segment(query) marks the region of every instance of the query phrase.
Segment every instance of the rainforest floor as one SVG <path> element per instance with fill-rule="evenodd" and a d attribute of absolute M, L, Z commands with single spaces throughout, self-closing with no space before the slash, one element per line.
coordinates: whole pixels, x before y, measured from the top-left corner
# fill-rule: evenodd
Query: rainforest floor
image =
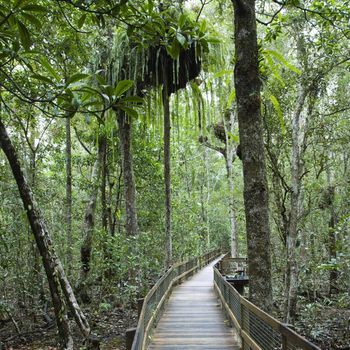
<path fill-rule="evenodd" d="M 0 350 L 37 350 L 41 349 L 50 350 L 57 350 L 57 345 L 56 328 L 54 323 L 43 325 L 39 323 L 35 323 L 29 319 L 22 319 L 21 322 L 16 321 L 19 333 L 12 319 L 0 323 Z M 125 332 L 128 328 L 137 326 L 137 308 L 131 308 L 113 307 L 112 309 L 100 311 L 92 308 L 84 310 L 87 316 L 94 334 L 100 339 L 100 350 L 118 349 L 125 350 Z M 76 349 L 85 349 L 81 335 L 78 330 L 73 321 L 71 322 L 75 347 Z"/>
<path fill-rule="evenodd" d="M 316 344 L 322 349 L 327 350 L 350 350 L 350 309 L 335 307 L 331 305 L 324 305 L 324 303 L 314 303 L 310 304 L 306 304 L 306 308 L 302 312 L 302 316 L 296 323 L 296 330 Z"/>
<path fill-rule="evenodd" d="M 295 325 L 295 330 L 317 345 L 323 350 L 350 350 L 350 309 L 346 307 L 341 308 L 332 304 L 328 305 L 324 300 L 310 303 L 303 299 L 300 303 L 299 317 Z M 12 318 L 0 320 L 0 350 L 57 350 L 56 326 L 53 322 L 44 324 L 37 316 L 17 317 L 12 314 Z M 91 304 L 85 306 L 84 311 L 88 318 L 94 334 L 100 339 L 100 350 L 125 350 L 125 333 L 126 329 L 137 326 L 137 307 L 133 305 L 124 306 L 108 304 L 95 305 Z M 71 322 L 75 346 L 78 349 L 85 349 L 81 335 L 73 320 Z"/>

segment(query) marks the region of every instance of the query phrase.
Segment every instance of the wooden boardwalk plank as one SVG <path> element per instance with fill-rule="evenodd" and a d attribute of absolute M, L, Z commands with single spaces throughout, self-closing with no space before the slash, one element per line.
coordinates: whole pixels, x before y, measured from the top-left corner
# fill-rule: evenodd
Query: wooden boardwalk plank
<path fill-rule="evenodd" d="M 235 330 L 229 326 L 228 322 L 225 318 L 213 289 L 213 265 L 217 262 L 215 261 L 201 270 L 191 278 L 175 288 L 170 297 L 165 307 L 165 311 L 162 316 L 157 326 L 153 332 L 152 339 L 147 350 L 240 350 L 240 345 L 239 338 Z"/>

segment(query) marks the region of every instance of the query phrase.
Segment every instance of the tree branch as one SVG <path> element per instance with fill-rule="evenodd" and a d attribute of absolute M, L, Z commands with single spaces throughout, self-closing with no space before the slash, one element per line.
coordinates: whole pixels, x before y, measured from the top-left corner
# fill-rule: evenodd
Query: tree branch
<path fill-rule="evenodd" d="M 216 151 L 220 153 L 225 157 L 226 157 L 226 151 L 224 147 L 219 147 L 214 145 L 210 143 L 206 140 L 207 141 L 200 141 L 200 143 L 208 148 Z"/>
<path fill-rule="evenodd" d="M 90 155 L 93 153 L 85 146 L 85 145 L 82 141 L 76 128 L 77 127 L 73 127 L 78 141 L 85 151 Z"/>
<path fill-rule="evenodd" d="M 267 26 L 273 22 L 277 15 L 281 12 L 284 7 L 284 5 L 283 5 L 272 15 L 268 15 L 271 16 L 271 19 L 267 22 L 262 21 L 257 18 L 256 17 L 256 21 L 260 24 Z M 264 15 L 266 16 L 266 14 L 261 14 Z"/>

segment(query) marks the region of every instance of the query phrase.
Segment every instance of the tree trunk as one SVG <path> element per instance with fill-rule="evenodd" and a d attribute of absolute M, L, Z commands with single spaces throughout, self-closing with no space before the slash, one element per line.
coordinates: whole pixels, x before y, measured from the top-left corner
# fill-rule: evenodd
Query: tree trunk
<path fill-rule="evenodd" d="M 285 281 L 286 289 L 284 315 L 284 319 L 286 323 L 294 324 L 296 316 L 298 283 L 298 263 L 296 253 L 296 246 L 298 235 L 298 224 L 301 206 L 301 186 L 303 167 L 303 160 L 306 147 L 306 130 L 309 116 L 312 112 L 314 103 L 310 102 L 308 113 L 303 113 L 305 102 L 310 91 L 309 82 L 307 78 L 308 65 L 304 39 L 303 35 L 299 33 L 297 41 L 297 47 L 298 59 L 301 63 L 305 74 L 300 78 L 296 108 L 292 121 L 292 144 L 291 167 L 291 189 L 290 210 L 287 231 L 286 245 L 287 255 L 287 261 Z M 296 27 L 298 33 L 302 32 L 302 28 Z"/>
<path fill-rule="evenodd" d="M 230 224 L 231 230 L 231 257 L 233 258 L 237 258 L 238 256 L 238 252 L 237 227 L 237 223 L 235 209 L 235 205 L 233 196 L 234 188 L 232 168 L 232 162 L 231 165 L 227 164 L 227 177 L 228 181 L 230 198 L 229 207 Z M 227 163 L 227 158 L 226 161 Z"/>
<path fill-rule="evenodd" d="M 202 231 L 203 238 L 205 237 L 206 244 L 206 248 L 210 250 L 210 230 L 209 217 L 208 206 L 210 195 L 210 183 L 208 170 L 209 166 L 208 161 L 208 149 L 203 147 L 202 156 L 202 162 L 204 163 L 205 167 L 200 175 L 201 179 L 200 191 L 201 205 L 201 216 L 203 228 Z"/>
<path fill-rule="evenodd" d="M 47 277 L 50 291 L 55 313 L 59 336 L 60 348 L 65 349 L 73 349 L 73 342 L 65 309 L 65 304 L 61 294 L 60 285 L 57 274 L 56 266 L 59 262 L 54 250 L 51 239 L 39 212 L 30 188 L 23 174 L 14 148 L 10 140 L 4 125 L 0 118 L 0 144 L 9 162 L 19 190 L 21 198 L 27 214 L 28 220 L 32 229 L 43 263 Z"/>
<path fill-rule="evenodd" d="M 117 117 L 119 128 L 120 145 L 121 151 L 124 188 L 125 207 L 126 215 L 125 230 L 128 235 L 136 235 L 138 232 L 137 211 L 136 200 L 136 189 L 134 176 L 133 169 L 133 162 L 131 144 L 131 124 L 126 115 L 123 111 L 119 111 L 118 117 Z"/>
<path fill-rule="evenodd" d="M 123 172 L 121 167 L 120 172 L 118 177 L 116 192 L 115 198 L 116 197 L 115 201 L 115 205 L 112 213 L 112 204 L 109 210 L 108 222 L 109 220 L 110 232 L 111 236 L 114 236 L 117 223 L 117 219 L 118 220 L 118 231 L 120 231 L 120 222 L 117 218 L 117 214 L 120 209 L 121 203 L 121 185 Z M 112 188 L 113 187 L 110 183 L 109 198 L 109 203 L 112 203 L 112 193 L 113 195 Z"/>
<path fill-rule="evenodd" d="M 90 302 L 90 299 L 87 288 L 87 278 L 89 274 L 92 247 L 92 243 L 95 221 L 95 212 L 100 180 L 102 160 L 106 145 L 106 140 L 104 136 L 99 140 L 99 144 L 97 158 L 94 164 L 91 176 L 91 180 L 92 190 L 85 210 L 83 228 L 83 232 L 84 240 L 80 249 L 81 255 L 81 266 L 79 279 L 75 287 L 79 296 L 84 303 Z"/>
<path fill-rule="evenodd" d="M 211 239 L 210 222 L 209 209 L 208 211 L 210 200 L 211 192 L 211 188 L 209 172 L 210 167 L 208 155 L 206 149 L 205 155 L 205 159 L 206 177 L 207 196 L 206 198 L 207 224 L 206 222 L 207 234 L 207 249 L 209 250 L 211 246 Z"/>
<path fill-rule="evenodd" d="M 164 134 L 163 138 L 164 148 L 164 175 L 165 197 L 165 242 L 166 254 L 165 263 L 166 267 L 170 267 L 172 264 L 172 243 L 171 220 L 171 151 L 170 147 L 171 137 L 171 131 L 170 108 L 170 95 L 168 89 L 167 73 L 166 64 L 163 64 L 163 91 L 162 91 L 164 119 Z"/>
<path fill-rule="evenodd" d="M 285 310 L 285 322 L 293 324 L 295 319 L 296 313 L 297 292 L 298 282 L 298 273 L 296 253 L 296 244 L 298 232 L 298 225 L 300 190 L 301 185 L 300 178 L 301 177 L 300 146 L 301 133 L 300 128 L 300 119 L 306 97 L 306 91 L 301 84 L 299 90 L 297 104 L 297 108 L 294 114 L 292 122 L 292 146 L 291 169 L 291 194 L 290 211 L 288 225 L 286 244 L 287 254 L 287 265 L 285 282 L 286 284 L 286 294 L 285 299 L 286 303 Z"/>
<path fill-rule="evenodd" d="M 226 111 L 224 116 L 225 138 L 225 149 L 226 151 L 224 155 L 225 156 L 227 175 L 229 190 L 229 211 L 231 234 L 231 258 L 238 258 L 238 241 L 237 224 L 235 207 L 234 194 L 233 168 L 233 163 L 235 159 L 236 155 L 236 149 L 233 142 L 230 138 L 230 134 L 233 130 L 234 120 L 234 115 L 232 110 Z"/>
<path fill-rule="evenodd" d="M 248 250 L 248 261 L 250 280 L 250 300 L 258 306 L 267 311 L 272 309 L 272 292 L 270 246 L 270 234 L 268 208 L 268 189 L 266 175 L 262 123 L 260 111 L 260 88 L 256 23 L 255 12 L 255 0 L 232 0 L 235 16 L 235 56 L 236 60 L 235 71 L 235 83 L 240 139 L 244 178 L 244 196 Z"/>
<path fill-rule="evenodd" d="M 33 280 L 37 282 L 33 284 L 32 288 L 32 295 L 37 295 L 43 309 L 46 302 L 46 298 L 45 293 L 44 282 L 42 276 L 42 266 L 40 260 L 40 255 L 35 241 L 32 241 L 31 246 L 31 256 L 33 260 L 33 270 L 32 268 L 33 276 Z M 30 149 L 30 153 L 29 157 L 30 161 L 30 165 L 27 171 L 28 186 L 34 191 L 36 186 L 36 175 L 37 153 L 39 148 L 39 144 L 34 148 L 36 135 L 33 131 L 29 137 L 28 144 Z M 29 223 L 28 228 L 28 233 L 31 234 L 31 228 Z"/>
<path fill-rule="evenodd" d="M 103 151 L 101 169 L 101 219 L 103 231 L 104 230 L 107 234 L 108 230 L 108 215 L 109 217 L 107 202 L 107 192 L 106 194 L 107 188 L 106 189 L 107 183 L 107 176 L 108 172 L 107 165 L 107 143 L 106 141 L 106 145 Z"/>
<path fill-rule="evenodd" d="M 330 217 L 328 227 L 329 225 L 329 240 L 328 244 L 329 256 L 330 261 L 334 261 L 337 257 L 336 236 L 335 228 L 336 226 L 337 220 L 334 202 L 335 200 L 335 189 L 332 170 L 328 168 L 327 175 L 327 180 L 328 184 L 327 193 L 327 202 L 329 210 L 329 215 Z M 330 270 L 329 283 L 329 295 L 331 296 L 338 292 L 337 285 L 338 276 L 338 272 L 336 268 L 334 268 Z"/>
<path fill-rule="evenodd" d="M 202 135 L 200 136 L 199 141 L 207 147 L 216 151 L 223 155 L 225 161 L 229 191 L 229 214 L 230 222 L 231 238 L 230 242 L 231 252 L 231 257 L 238 257 L 238 249 L 237 226 L 236 213 L 235 209 L 234 192 L 233 169 L 233 164 L 236 157 L 236 148 L 233 142 L 230 137 L 233 128 L 234 122 L 234 115 L 231 110 L 227 110 L 224 115 L 223 122 L 225 134 L 225 138 L 224 140 L 220 138 L 215 135 L 218 140 L 225 143 L 225 147 L 224 148 L 213 145 Z M 214 128 L 220 125 L 215 123 Z"/>
<path fill-rule="evenodd" d="M 71 142 L 71 117 L 67 115 L 66 120 L 66 224 L 67 246 L 67 260 L 68 276 L 71 276 L 72 272 L 72 266 L 73 258 L 72 251 L 73 247 L 72 228 L 72 165 Z"/>

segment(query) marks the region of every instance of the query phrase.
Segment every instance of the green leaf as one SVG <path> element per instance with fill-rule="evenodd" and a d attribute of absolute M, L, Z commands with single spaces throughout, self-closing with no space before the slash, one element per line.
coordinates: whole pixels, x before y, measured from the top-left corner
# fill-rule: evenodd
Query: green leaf
<path fill-rule="evenodd" d="M 154 2 L 152 0 L 148 0 L 147 9 L 149 14 L 151 14 L 153 12 L 154 8 Z"/>
<path fill-rule="evenodd" d="M 20 41 L 22 45 L 26 51 L 29 51 L 31 43 L 31 39 L 30 34 L 26 26 L 21 21 L 17 20 L 17 29 L 18 27 Z"/>
<path fill-rule="evenodd" d="M 74 96 L 71 102 L 72 107 L 77 110 L 80 106 L 81 102 L 79 98 L 76 96 Z"/>
<path fill-rule="evenodd" d="M 115 98 L 114 95 L 114 88 L 110 85 L 105 85 L 107 86 L 103 86 L 105 93 L 113 99 Z"/>
<path fill-rule="evenodd" d="M 26 1 L 27 0 L 15 0 L 13 6 L 14 8 L 18 8 L 22 6 Z"/>
<path fill-rule="evenodd" d="M 221 43 L 221 40 L 217 38 L 212 37 L 208 37 L 207 39 L 206 37 L 206 40 L 208 43 L 217 44 Z"/>
<path fill-rule="evenodd" d="M 67 85 L 70 85 L 71 84 L 87 78 L 91 75 L 88 74 L 80 73 L 75 73 L 77 74 L 73 74 L 67 81 Z"/>
<path fill-rule="evenodd" d="M 199 28 L 202 33 L 206 32 L 207 26 L 207 22 L 204 20 L 202 20 L 200 24 L 200 28 Z"/>
<path fill-rule="evenodd" d="M 270 95 L 270 101 L 271 101 L 273 105 L 275 110 L 276 110 L 280 123 L 282 133 L 284 136 L 286 132 L 284 120 L 282 111 L 280 107 L 279 101 L 277 99 L 274 95 Z"/>
<path fill-rule="evenodd" d="M 178 23 L 178 27 L 181 29 L 185 24 L 187 20 L 187 16 L 185 14 L 181 14 L 181 16 L 179 18 Z"/>
<path fill-rule="evenodd" d="M 45 57 L 41 57 L 40 60 L 41 65 L 45 68 L 48 73 L 58 82 L 61 80 L 60 76 L 58 74 L 54 68 L 53 68 L 49 62 Z"/>
<path fill-rule="evenodd" d="M 232 105 L 236 97 L 236 93 L 234 88 L 230 93 L 227 101 L 227 108 L 232 108 Z"/>
<path fill-rule="evenodd" d="M 0 10 L 6 12 L 10 12 L 10 9 L 3 4 L 0 4 Z"/>
<path fill-rule="evenodd" d="M 118 105 L 119 108 L 127 113 L 130 117 L 134 118 L 138 118 L 138 112 L 135 110 L 129 107 L 121 105 Z"/>
<path fill-rule="evenodd" d="M 114 95 L 115 94 L 117 98 L 123 94 L 125 92 L 131 88 L 134 84 L 134 82 L 130 80 L 123 80 L 119 82 L 118 83 L 114 91 Z"/>
<path fill-rule="evenodd" d="M 95 73 L 95 76 L 97 80 L 100 85 L 107 85 L 106 79 L 101 75 L 97 73 Z"/>
<path fill-rule="evenodd" d="M 264 53 L 268 55 L 272 56 L 282 63 L 283 65 L 292 71 L 299 75 L 301 75 L 301 71 L 295 66 L 286 60 L 283 56 L 283 55 L 276 51 L 272 50 L 264 50 Z"/>
<path fill-rule="evenodd" d="M 90 102 L 84 103 L 83 106 L 84 108 L 94 106 L 101 106 L 101 101 L 92 101 Z"/>
<path fill-rule="evenodd" d="M 191 82 L 191 87 L 194 93 L 197 98 L 202 98 L 202 96 L 201 91 L 199 87 L 195 82 Z"/>
<path fill-rule="evenodd" d="M 174 40 L 171 46 L 166 46 L 167 53 L 174 59 L 177 59 L 180 53 L 180 50 L 181 48 L 178 42 Z"/>
<path fill-rule="evenodd" d="M 47 77 L 43 76 L 39 74 L 32 74 L 31 77 L 33 78 L 41 81 L 47 83 L 54 85 L 54 82 L 50 79 Z"/>
<path fill-rule="evenodd" d="M 269 55 L 266 55 L 265 57 L 269 68 L 272 72 L 272 74 L 275 78 L 276 80 L 280 82 L 283 87 L 285 86 L 285 83 L 283 79 L 279 73 L 278 69 L 277 69 L 276 65 L 272 59 Z"/>
<path fill-rule="evenodd" d="M 62 95 L 61 96 L 70 101 L 74 96 L 73 91 L 71 89 L 67 88 L 65 89 L 65 93 L 66 94 Z"/>
<path fill-rule="evenodd" d="M 96 17 L 98 23 L 100 27 L 101 28 L 105 28 L 105 24 L 106 24 L 104 15 L 100 14 L 97 14 Z"/>
<path fill-rule="evenodd" d="M 25 18 L 30 22 L 38 29 L 40 29 L 42 26 L 42 24 L 40 20 L 36 17 L 31 14 L 27 13 L 23 13 L 22 16 Z"/>
<path fill-rule="evenodd" d="M 43 6 L 34 4 L 29 4 L 27 5 L 22 7 L 21 9 L 25 11 L 36 12 L 42 13 L 46 13 L 47 12 L 47 8 Z"/>
<path fill-rule="evenodd" d="M 182 34 L 178 32 L 177 31 L 176 37 L 178 41 L 181 45 L 183 47 L 185 47 L 187 43 L 187 41 L 186 37 Z"/>
<path fill-rule="evenodd" d="M 216 73 L 215 73 L 213 77 L 215 78 L 219 78 L 224 76 L 227 75 L 231 75 L 235 72 L 232 70 L 222 70 L 220 71 Z"/>
<path fill-rule="evenodd" d="M 143 98 L 136 96 L 128 96 L 126 97 L 121 99 L 120 101 L 123 102 L 138 103 L 142 103 L 144 102 Z"/>
<path fill-rule="evenodd" d="M 89 86 L 83 86 L 85 87 L 81 88 L 81 92 L 82 91 L 90 93 L 91 96 L 97 95 L 95 96 L 100 96 L 101 91 L 100 93 L 100 91 Z"/>
<path fill-rule="evenodd" d="M 78 25 L 77 23 L 79 29 L 83 27 L 84 24 L 87 17 L 87 15 L 85 12 L 80 18 L 78 21 Z"/>
<path fill-rule="evenodd" d="M 227 130 L 228 135 L 230 138 L 231 139 L 237 144 L 241 143 L 240 142 L 239 139 L 239 135 L 235 135 L 232 133 L 228 131 Z"/>

